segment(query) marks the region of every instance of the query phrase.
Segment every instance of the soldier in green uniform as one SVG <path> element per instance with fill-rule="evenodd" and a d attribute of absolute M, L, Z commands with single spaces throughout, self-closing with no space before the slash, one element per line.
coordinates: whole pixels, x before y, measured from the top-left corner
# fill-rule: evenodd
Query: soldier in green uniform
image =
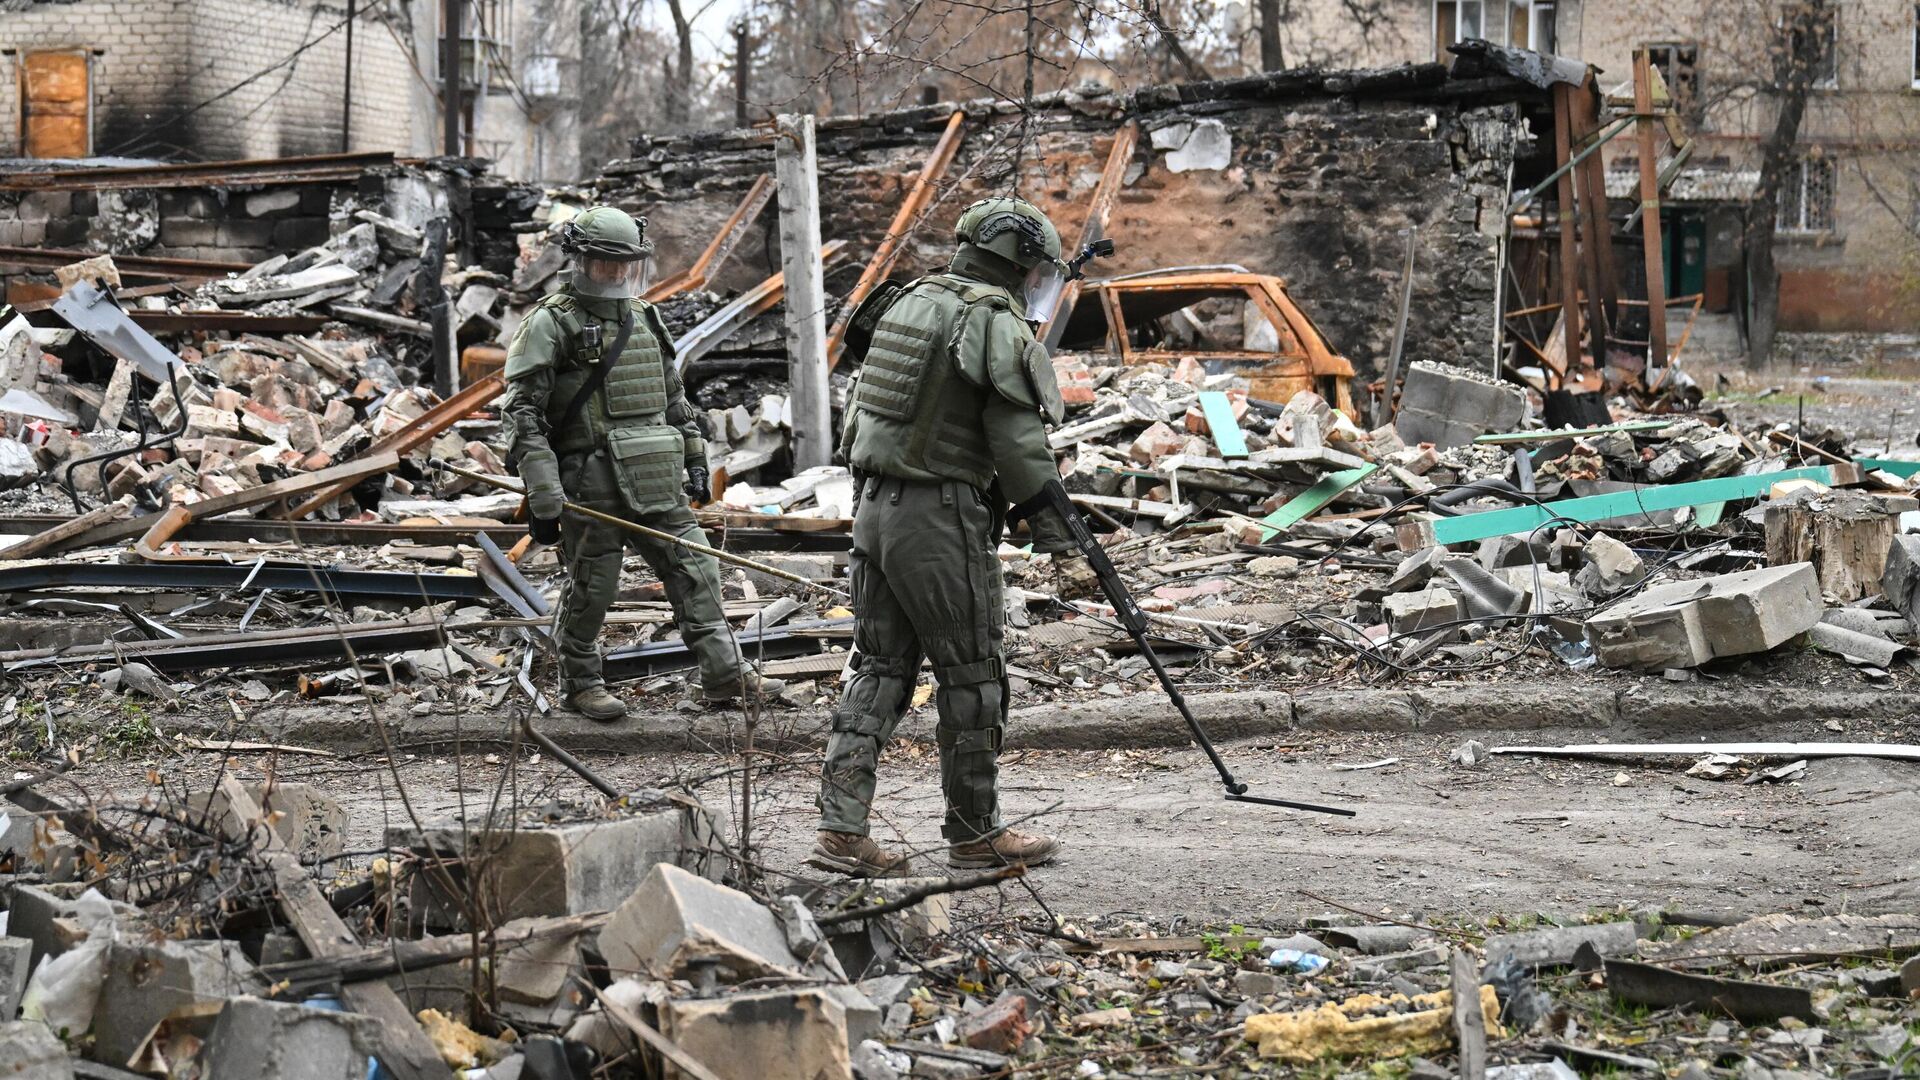
<path fill-rule="evenodd" d="M 857 621 L 855 671 L 834 714 L 818 804 L 822 815 L 811 865 L 861 877 L 906 873 L 907 858 L 882 847 L 867 834 L 878 756 L 909 704 L 923 658 L 931 659 L 937 687 L 938 743 L 950 867 L 1045 863 L 1059 847 L 1053 838 L 1000 827 L 996 767 L 1008 708 L 1002 569 L 997 554 L 1008 502 L 1023 504 L 1059 473 L 1045 431 L 1063 412 L 1050 360 L 1030 327 L 1050 318 L 1067 276 L 1057 231 L 1044 214 L 1024 200 L 994 197 L 968 206 L 957 223 L 958 250 L 945 270 L 865 305 L 854 321 L 873 327 L 840 445 L 856 476 L 857 504 L 850 568 Z M 1036 552 L 1051 553 L 1063 596 L 1086 595 L 1098 583 L 1055 512 L 1040 509 L 1028 516 Z"/>
<path fill-rule="evenodd" d="M 705 441 L 675 366 L 670 337 L 653 306 L 638 298 L 645 287 L 653 244 L 644 237 L 645 222 L 609 206 L 589 209 L 561 228 L 560 243 L 569 256 L 570 278 L 561 290 L 545 298 L 517 329 L 509 345 L 503 414 L 509 437 L 509 462 L 526 482 L 531 533 L 540 543 L 560 542 L 568 577 L 556 624 L 562 694 L 572 707 L 595 721 L 614 721 L 626 715 L 626 706 L 604 684 L 597 638 L 618 588 L 626 545 L 635 546 L 663 585 L 683 639 L 698 661 L 701 700 L 727 702 L 756 684 L 777 691 L 775 680 L 760 681 L 745 663 L 723 614 L 718 563 L 713 557 L 577 515 L 562 517 L 563 500 L 706 544 L 687 500 L 711 497 Z"/>

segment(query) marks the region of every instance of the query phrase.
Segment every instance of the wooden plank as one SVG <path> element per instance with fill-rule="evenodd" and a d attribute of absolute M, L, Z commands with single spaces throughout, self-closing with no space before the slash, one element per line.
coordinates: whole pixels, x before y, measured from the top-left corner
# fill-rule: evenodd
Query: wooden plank
<path fill-rule="evenodd" d="M 1089 201 L 1089 210 L 1081 232 L 1079 246 L 1062 253 L 1068 259 L 1077 255 L 1080 248 L 1104 236 L 1109 215 L 1137 143 L 1139 130 L 1137 122 L 1129 121 L 1116 132 L 1101 176 Z M 1050 350 L 1057 349 L 1069 316 L 1081 292 L 1082 280 L 1067 282 L 1052 316 L 1037 336 Z"/>
<path fill-rule="evenodd" d="M 58 546 L 63 542 L 78 536 L 97 526 L 124 518 L 130 513 L 134 500 L 130 494 L 116 501 L 77 516 L 0 550 L 0 561 L 28 559 Z"/>
<path fill-rule="evenodd" d="M 1480 990 L 1481 981 L 1478 962 L 1465 950 L 1455 949 L 1450 960 L 1452 1022 L 1458 1039 L 1460 1080 L 1485 1080 L 1488 1060 L 1488 1035 Z"/>
<path fill-rule="evenodd" d="M 1602 163 L 1598 152 L 1587 156 L 1572 171 L 1578 206 L 1579 241 L 1585 277 L 1586 316 L 1592 355 L 1597 365 L 1604 358 L 1606 334 L 1609 324 L 1604 306 L 1601 252 L 1611 248 L 1612 233 L 1604 187 L 1594 188 L 1596 178 L 1603 185 L 1605 179 L 1593 170 Z M 1596 137 L 1599 124 L 1596 93 L 1590 71 L 1584 82 L 1572 90 L 1568 97 L 1568 116 L 1572 137 L 1583 150 Z"/>
<path fill-rule="evenodd" d="M 213 497 L 192 505 L 192 518 L 202 520 L 239 509 L 262 505 L 277 499 L 301 495 L 328 484 L 343 483 L 349 487 L 368 476 L 389 471 L 397 466 L 398 460 L 393 453 L 371 453 L 349 462 L 312 473 L 293 476 L 228 495 Z M 107 523 L 74 540 L 73 547 L 105 545 L 145 534 L 155 523 L 148 516 Z"/>
<path fill-rule="evenodd" d="M 1668 365 L 1664 254 L 1662 249 L 1659 192 L 1656 152 L 1650 52 L 1644 48 L 1635 51 L 1633 72 L 1639 181 L 1649 323 L 1648 367 L 1663 369 Z"/>
<path fill-rule="evenodd" d="M 1205 953 L 1216 943 L 1227 949 L 1239 949 L 1258 945 L 1261 938 L 1255 935 L 1224 935 L 1218 938 L 1206 938 L 1189 936 L 1154 938 L 1113 938 L 1099 939 L 1092 948 L 1077 942 L 1067 945 L 1067 951 L 1076 953 L 1097 952 L 1102 954 L 1125 953 L 1165 953 L 1180 952 Z"/>
<path fill-rule="evenodd" d="M 1551 92 L 1554 116 L 1555 163 L 1563 169 L 1557 181 L 1559 228 L 1559 284 L 1562 314 L 1560 329 L 1565 364 L 1562 381 L 1572 378 L 1579 369 L 1581 317 L 1578 304 L 1580 273 L 1576 242 L 1577 209 L 1570 160 L 1571 119 L 1570 112 L 1571 85 L 1562 83 L 1553 85 Z M 1558 389 L 1559 385 L 1550 380 L 1549 389 Z"/>
<path fill-rule="evenodd" d="M 1618 319 L 1619 283 L 1613 248 L 1612 227 L 1608 212 L 1609 202 L 1605 190 L 1605 164 L 1602 153 L 1596 151 L 1590 154 L 1575 167 L 1584 179 L 1584 190 L 1589 194 L 1596 212 L 1597 231 L 1590 235 L 1597 257 L 1599 277 L 1588 285 L 1599 295 L 1601 311 L 1610 319 Z M 1581 125 L 1590 138 L 1611 138 L 1602 134 L 1600 94 L 1590 74 L 1587 80 L 1571 100 L 1570 108 L 1576 115 L 1584 117 Z"/>
<path fill-rule="evenodd" d="M 1077 443 L 1105 436 L 1132 424 L 1145 422 L 1123 411 L 1122 413 L 1086 421 L 1056 429 L 1049 437 L 1049 448 L 1056 451 L 1065 449 Z"/>
<path fill-rule="evenodd" d="M 1201 408 L 1214 442 L 1223 458 L 1246 458 L 1249 452 L 1244 434 L 1240 428 L 1227 395 L 1219 391 L 1203 391 L 1198 395 Z"/>
<path fill-rule="evenodd" d="M 1341 493 L 1354 486 L 1378 470 L 1378 465 L 1368 463 L 1361 466 L 1323 476 L 1319 481 L 1272 513 L 1261 519 L 1262 530 L 1260 542 L 1264 543 L 1275 535 L 1323 508 Z"/>
<path fill-rule="evenodd" d="M 272 877 L 280 909 L 313 957 L 322 959 L 358 953 L 358 941 L 278 833 L 264 822 L 262 811 L 235 776 L 224 775 L 219 786 L 227 805 L 227 823 L 233 835 L 247 838 Z M 451 1072 L 400 998 L 382 981 L 344 984 L 341 995 L 348 1009 L 379 1021 L 379 1060 L 399 1080 L 445 1080 Z"/>
<path fill-rule="evenodd" d="M 1170 523 L 1188 516 L 1194 510 L 1191 505 L 1162 502 L 1151 500 L 1074 493 L 1070 497 L 1076 505 L 1134 514 L 1161 519 Z"/>
<path fill-rule="evenodd" d="M 1593 435 L 1624 432 L 1629 433 L 1659 430 L 1672 425 L 1672 420 L 1650 420 L 1629 422 L 1576 429 L 1551 429 L 1489 434 L 1477 437 L 1472 441 L 1476 444 L 1496 446 L 1530 442 L 1550 441 L 1562 438 L 1581 438 Z"/>
<path fill-rule="evenodd" d="M 844 347 L 846 332 L 853 312 L 875 286 L 887 276 L 935 191 L 936 186 L 951 164 L 961 143 L 965 112 L 955 110 L 896 212 L 886 234 L 846 300 L 827 340 L 828 369 L 837 365 Z"/>
<path fill-rule="evenodd" d="M 776 116 L 774 140 L 779 229 L 783 278 L 788 296 L 784 314 L 792 436 L 789 444 L 794 472 L 828 464 L 833 454 L 829 399 L 829 368 L 825 320 L 824 269 L 818 254 L 821 233 L 814 117 L 809 113 Z"/>
<path fill-rule="evenodd" d="M 1761 496 L 1779 481 L 1805 478 L 1837 487 L 1860 483 L 1861 471 L 1854 466 L 1836 465 L 1800 468 L 1747 476 L 1736 476 L 1637 489 L 1400 525 L 1396 535 L 1402 551 L 1481 540 L 1496 536 L 1525 534 L 1558 519 L 1587 522 Z"/>

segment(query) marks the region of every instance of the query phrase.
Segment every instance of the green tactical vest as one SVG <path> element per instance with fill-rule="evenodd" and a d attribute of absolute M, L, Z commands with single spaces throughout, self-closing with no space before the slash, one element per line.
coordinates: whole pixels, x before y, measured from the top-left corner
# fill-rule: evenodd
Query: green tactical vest
<path fill-rule="evenodd" d="M 985 303 L 1011 309 L 1011 296 L 1005 289 L 946 273 L 920 278 L 892 303 L 877 325 L 852 396 L 858 422 L 848 452 L 849 463 L 865 472 L 911 478 L 936 477 L 959 480 L 985 490 L 994 477 L 994 464 L 981 419 L 987 391 L 963 379 L 950 352 L 963 317 L 974 304 Z"/>
<path fill-rule="evenodd" d="M 683 497 L 685 442 L 681 432 L 666 422 L 668 399 L 665 352 L 661 344 L 664 328 L 649 304 L 633 300 L 634 324 L 627 342 L 601 386 L 570 423 L 565 422 L 568 408 L 620 331 L 617 322 L 597 319 L 568 294 L 556 293 L 540 301 L 558 321 L 565 345 L 555 360 L 555 377 L 547 408 L 549 442 L 558 455 L 590 451 L 605 444 L 624 494 L 637 513 L 671 510 Z M 601 345 L 587 346 L 585 328 L 592 321 L 601 327 Z"/>

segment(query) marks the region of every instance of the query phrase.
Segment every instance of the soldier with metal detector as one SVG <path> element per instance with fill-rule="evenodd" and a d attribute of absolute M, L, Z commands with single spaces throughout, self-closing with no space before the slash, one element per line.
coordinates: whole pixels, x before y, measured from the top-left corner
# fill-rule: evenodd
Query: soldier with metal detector
<path fill-rule="evenodd" d="M 688 500 L 710 498 L 706 443 L 674 364 L 671 339 L 653 306 L 638 298 L 646 286 L 653 245 L 644 236 L 645 223 L 613 207 L 593 207 L 561 227 L 560 243 L 569 256 L 570 279 L 561 290 L 543 300 L 516 331 L 509 345 L 503 415 L 509 436 L 509 462 L 526 482 L 531 533 L 539 543 L 560 542 L 568 576 L 555 630 L 562 693 L 569 705 L 595 721 L 613 721 L 626 715 L 626 706 L 604 686 L 597 638 L 618 589 L 626 546 L 636 548 L 663 585 L 682 637 L 699 664 L 699 700 L 724 703 L 757 686 L 777 692 L 777 680 L 761 680 L 745 662 L 723 614 L 716 558 L 681 541 L 706 546 Z M 599 519 L 563 510 L 567 501 L 649 527 L 666 537 L 634 534 Z"/>
<path fill-rule="evenodd" d="M 1020 198 L 992 198 L 968 206 L 955 226 L 959 247 L 947 269 L 902 287 L 884 285 L 863 301 L 850 323 L 849 349 L 864 356 L 840 446 L 856 477 L 856 507 L 850 567 L 856 616 L 856 669 L 834 714 L 819 800 L 821 819 L 811 865 L 861 877 L 905 873 L 908 860 L 871 840 L 868 823 L 879 755 L 910 702 L 923 657 L 931 659 L 937 684 L 938 742 L 950 867 L 1045 863 L 1059 847 L 1051 837 L 1001 827 L 997 797 L 997 763 L 1008 707 L 1002 574 L 997 552 L 1009 503 L 1030 500 L 1058 475 L 1045 426 L 1060 421 L 1063 409 L 1050 360 L 1031 327 L 1050 318 L 1073 267 L 1062 261 L 1059 234 L 1042 212 Z M 1052 554 L 1062 595 L 1090 595 L 1096 580 L 1059 514 L 1048 506 L 1028 516 L 1035 552 Z"/>

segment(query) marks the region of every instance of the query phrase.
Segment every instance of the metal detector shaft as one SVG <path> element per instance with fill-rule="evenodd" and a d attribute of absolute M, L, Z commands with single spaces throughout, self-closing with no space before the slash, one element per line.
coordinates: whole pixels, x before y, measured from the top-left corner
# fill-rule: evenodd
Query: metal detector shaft
<path fill-rule="evenodd" d="M 720 549 L 570 502 L 563 502 L 564 509 L 621 529 L 670 543 L 714 557 L 719 560 L 753 570 L 843 599 L 845 593 L 793 573 Z M 524 488 L 486 475 L 457 467 L 438 459 L 432 459 L 429 465 L 443 471 L 479 482 L 509 493 L 526 495 Z"/>
<path fill-rule="evenodd" d="M 1156 676 L 1162 688 L 1188 726 L 1192 735 L 1220 776 L 1228 800 L 1279 806 L 1313 812 L 1354 817 L 1355 811 L 1298 802 L 1247 795 L 1247 786 L 1236 779 L 1211 742 L 1150 644 L 1146 618 L 1110 559 L 1072 503 L 1063 485 L 1057 480 L 1050 480 L 1043 492 L 1049 504 L 1059 513 L 1081 553 L 1088 559 L 1110 604 Z"/>
<path fill-rule="evenodd" d="M 622 793 L 592 771 L 585 765 L 551 739 L 533 727 L 530 715 L 524 715 L 521 719 L 521 729 L 523 736 L 536 744 L 552 758 L 577 775 L 610 799 L 619 799 Z"/>

